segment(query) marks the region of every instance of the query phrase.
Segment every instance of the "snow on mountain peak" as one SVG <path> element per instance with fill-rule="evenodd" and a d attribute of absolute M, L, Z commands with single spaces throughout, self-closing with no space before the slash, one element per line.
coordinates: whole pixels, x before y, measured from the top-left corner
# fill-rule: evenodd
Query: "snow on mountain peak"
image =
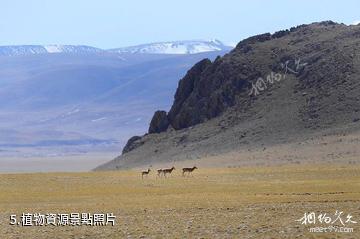
<path fill-rule="evenodd" d="M 115 49 L 109 51 L 120 53 L 135 53 L 158 54 L 194 54 L 204 52 L 227 50 L 229 50 L 233 47 L 227 46 L 220 41 L 215 39 L 211 40 L 200 40 L 180 41 L 176 41 L 164 42 L 145 44 Z"/>
<path fill-rule="evenodd" d="M 58 53 L 62 52 L 61 46 L 59 45 L 45 45 L 44 47 L 48 53 Z"/>

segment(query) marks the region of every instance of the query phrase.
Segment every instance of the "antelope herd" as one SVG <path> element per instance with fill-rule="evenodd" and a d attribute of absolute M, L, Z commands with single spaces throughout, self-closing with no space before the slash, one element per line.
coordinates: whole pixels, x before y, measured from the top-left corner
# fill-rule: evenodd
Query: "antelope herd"
<path fill-rule="evenodd" d="M 173 167 L 169 168 L 161 168 L 157 169 L 157 177 L 158 177 L 162 178 L 160 177 L 164 176 L 164 178 L 167 178 L 168 173 L 170 176 L 175 169 L 174 165 Z M 199 169 L 195 166 L 194 167 L 188 168 L 182 168 L 182 175 L 184 178 L 185 174 L 186 172 L 189 177 L 195 169 Z M 144 175 L 146 175 L 147 177 L 151 170 L 149 168 L 146 170 L 141 172 L 141 175 L 143 179 Z"/>

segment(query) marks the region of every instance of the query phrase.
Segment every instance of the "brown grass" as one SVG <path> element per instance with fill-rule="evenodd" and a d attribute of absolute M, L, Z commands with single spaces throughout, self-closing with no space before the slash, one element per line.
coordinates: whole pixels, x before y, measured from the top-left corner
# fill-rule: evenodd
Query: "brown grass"
<path fill-rule="evenodd" d="M 353 224 L 354 232 L 350 234 L 328 234 L 324 233 L 316 234 L 308 232 L 309 226 L 300 225 L 296 220 L 302 217 L 304 213 L 309 211 L 333 213 L 337 210 L 352 214 L 355 220 L 360 221 L 360 166 L 322 165 L 302 165 L 296 166 L 202 169 L 195 171 L 193 177 L 182 177 L 179 169 L 175 169 L 172 176 L 166 180 L 157 178 L 153 170 L 147 179 L 142 180 L 139 171 L 127 171 L 72 173 L 5 174 L 0 176 L 0 216 L 1 214 L 0 227 L 1 238 L 125 238 L 259 238 L 358 238 L 360 227 Z M 8 225 L 10 214 L 15 214 L 19 217 L 23 212 L 60 213 L 82 212 L 95 213 L 114 213 L 117 217 L 115 226 L 94 227 L 84 226 L 73 227 L 69 226 L 24 227 Z"/>

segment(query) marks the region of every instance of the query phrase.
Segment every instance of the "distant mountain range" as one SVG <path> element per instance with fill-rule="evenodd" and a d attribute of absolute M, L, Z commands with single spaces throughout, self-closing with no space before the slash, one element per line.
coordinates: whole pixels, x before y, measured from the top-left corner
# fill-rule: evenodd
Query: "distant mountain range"
<path fill-rule="evenodd" d="M 218 51 L 227 51 L 233 48 L 224 44 L 218 40 L 193 40 L 191 41 L 175 41 L 145 44 L 134 46 L 120 48 L 107 50 L 102 49 L 89 46 L 79 45 L 30 45 L 8 46 L 0 46 L 0 56 L 23 56 L 37 54 L 62 53 L 75 54 L 109 53 L 120 53 L 143 54 L 193 54 L 205 52 Z"/>
<path fill-rule="evenodd" d="M 178 81 L 194 63 L 204 58 L 214 59 L 219 55 L 225 54 L 229 50 L 205 49 L 197 49 L 202 52 L 196 54 L 184 51 L 184 54 L 168 54 L 168 52 L 153 54 L 142 51 L 116 50 L 104 50 L 87 46 L 52 45 L 50 46 L 4 46 L 0 48 L 0 157 L 5 154 L 22 154 L 22 147 L 54 147 L 46 152 L 50 154 L 60 154 L 76 152 L 86 152 L 94 149 L 94 144 L 106 147 L 106 151 L 114 149 L 120 151 L 127 138 L 132 135 L 146 132 L 153 111 L 159 108 L 169 110 Z M 184 41 L 190 46 L 195 47 L 194 42 Z M 40 151 L 36 150 L 36 156 L 40 156 Z M 76 144 L 82 145 L 80 151 Z"/>
<path fill-rule="evenodd" d="M 136 53 L 157 54 L 193 54 L 205 52 L 218 51 L 227 51 L 232 49 L 232 47 L 225 45 L 221 41 L 217 40 L 199 40 L 195 41 L 181 41 L 165 42 L 146 44 L 128 47 L 113 49 L 109 51 L 120 53 Z"/>
<path fill-rule="evenodd" d="M 86 46 L 64 45 L 20 45 L 18 46 L 0 46 L 0 56 L 22 56 L 38 54 L 59 53 L 73 53 L 78 54 L 103 52 L 103 50 L 94 47 Z"/>

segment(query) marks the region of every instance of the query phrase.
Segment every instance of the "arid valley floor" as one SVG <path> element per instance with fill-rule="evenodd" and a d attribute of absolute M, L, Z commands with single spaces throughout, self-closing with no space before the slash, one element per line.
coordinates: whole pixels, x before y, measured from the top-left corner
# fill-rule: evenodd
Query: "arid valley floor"
<path fill-rule="evenodd" d="M 138 170 L 77 173 L 0 174 L 0 216 L 0 237 L 5 239 L 16 238 L 277 238 L 360 238 L 360 224 L 350 224 L 354 231 L 350 233 L 309 233 L 309 225 L 303 225 L 296 220 L 309 212 L 334 214 L 336 210 L 343 211 L 345 216 L 350 213 L 355 221 L 360 222 L 360 166 L 356 164 L 301 164 L 285 166 L 256 166 L 233 168 L 201 168 L 189 177 L 181 177 L 180 168 L 176 168 L 172 176 L 166 179 L 157 178 L 153 169 L 148 178 L 142 180 Z M 75 212 L 98 213 L 114 213 L 116 220 L 115 226 L 40 226 L 24 227 L 16 225 L 9 225 L 9 218 L 11 214 L 38 213 L 71 213 Z"/>

